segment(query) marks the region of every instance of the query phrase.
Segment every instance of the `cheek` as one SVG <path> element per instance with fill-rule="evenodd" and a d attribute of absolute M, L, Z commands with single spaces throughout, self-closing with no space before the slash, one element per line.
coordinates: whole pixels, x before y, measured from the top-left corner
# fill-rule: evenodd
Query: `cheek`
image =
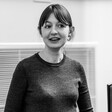
<path fill-rule="evenodd" d="M 60 35 L 65 38 L 67 38 L 69 34 L 69 31 L 68 30 L 64 30 L 60 32 Z"/>
<path fill-rule="evenodd" d="M 69 35 L 69 27 L 68 27 L 63 30 L 63 34 L 67 36 Z"/>
<path fill-rule="evenodd" d="M 44 39 L 44 37 L 48 37 L 49 35 L 49 31 L 47 31 L 43 29 L 41 31 L 41 35 Z"/>

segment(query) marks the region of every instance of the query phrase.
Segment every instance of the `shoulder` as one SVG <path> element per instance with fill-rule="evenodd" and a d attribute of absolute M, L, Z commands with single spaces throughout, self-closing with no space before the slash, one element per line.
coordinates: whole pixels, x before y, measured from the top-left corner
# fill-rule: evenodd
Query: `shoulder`
<path fill-rule="evenodd" d="M 77 68 L 77 70 L 83 69 L 83 66 L 78 60 L 72 59 L 67 56 L 66 55 L 66 59 L 67 63 L 70 63 L 73 67 Z"/>
<path fill-rule="evenodd" d="M 26 58 L 25 58 L 18 62 L 17 67 L 24 69 L 26 69 L 27 67 L 27 69 L 33 66 L 35 66 L 33 65 L 37 62 L 36 59 L 37 59 L 35 54 L 34 54 L 30 56 Z"/>
<path fill-rule="evenodd" d="M 37 58 L 36 59 L 36 54 L 34 54 L 30 56 L 21 60 L 20 62 L 24 64 L 34 62 Z"/>
<path fill-rule="evenodd" d="M 83 65 L 81 64 L 82 63 L 77 60 L 72 59 L 68 57 L 66 57 L 67 62 L 66 60 L 66 62 L 70 68 L 72 68 L 73 71 L 78 74 L 80 78 L 86 77 L 85 76 L 85 71 Z"/>

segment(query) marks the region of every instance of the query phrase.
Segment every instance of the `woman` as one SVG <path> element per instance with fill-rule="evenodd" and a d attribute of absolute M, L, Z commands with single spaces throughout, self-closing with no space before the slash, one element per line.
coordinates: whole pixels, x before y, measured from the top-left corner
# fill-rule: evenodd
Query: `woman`
<path fill-rule="evenodd" d="M 41 51 L 37 53 L 32 56 L 21 61 L 20 61 L 15 70 L 11 83 L 9 91 L 7 98 L 5 109 L 5 112 L 76 112 L 77 105 L 78 105 L 79 111 L 82 112 L 93 112 L 93 110 L 91 104 L 87 83 L 83 67 L 80 63 L 67 57 L 63 52 L 63 47 L 67 41 L 71 40 L 72 36 L 73 38 L 74 27 L 72 26 L 72 22 L 70 14 L 64 6 L 57 4 L 52 4 L 47 7 L 43 12 L 40 18 L 38 27 L 41 37 L 42 37 L 45 44 L 45 48 Z"/>

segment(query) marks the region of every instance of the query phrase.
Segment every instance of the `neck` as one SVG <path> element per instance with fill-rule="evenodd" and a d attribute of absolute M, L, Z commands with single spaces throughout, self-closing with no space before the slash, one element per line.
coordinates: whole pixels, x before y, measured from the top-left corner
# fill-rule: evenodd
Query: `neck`
<path fill-rule="evenodd" d="M 42 58 L 46 61 L 52 63 L 59 63 L 63 58 L 63 50 L 61 49 L 48 49 L 46 46 L 43 51 L 40 52 L 40 54 L 41 58 Z"/>

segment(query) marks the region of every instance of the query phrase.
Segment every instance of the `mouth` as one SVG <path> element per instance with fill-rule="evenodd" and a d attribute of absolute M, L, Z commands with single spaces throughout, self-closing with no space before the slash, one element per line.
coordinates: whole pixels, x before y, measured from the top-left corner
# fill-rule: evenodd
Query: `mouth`
<path fill-rule="evenodd" d="M 48 39 L 51 41 L 59 41 L 61 39 L 58 37 L 53 37 Z"/>

